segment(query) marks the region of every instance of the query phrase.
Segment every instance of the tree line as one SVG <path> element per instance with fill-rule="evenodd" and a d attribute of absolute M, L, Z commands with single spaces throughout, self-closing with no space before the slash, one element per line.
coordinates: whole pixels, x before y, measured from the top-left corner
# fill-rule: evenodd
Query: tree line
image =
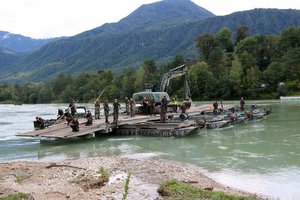
<path fill-rule="evenodd" d="M 290 27 L 286 29 L 279 35 L 259 35 L 249 36 L 247 26 L 240 26 L 233 35 L 228 28 L 223 28 L 217 34 L 207 33 L 200 35 L 197 39 L 197 47 L 199 51 L 199 59 L 195 62 L 188 62 L 182 56 L 178 55 L 169 63 L 159 66 L 151 59 L 146 59 L 139 68 L 130 68 L 118 73 L 114 73 L 111 71 L 99 71 L 96 73 L 82 73 L 76 76 L 70 76 L 65 74 L 61 74 L 49 83 L 30 83 L 12 85 L 4 84 L 0 85 L 0 102 L 31 103 L 68 102 L 73 98 L 82 102 L 94 101 L 104 88 L 105 90 L 101 98 L 106 98 L 110 100 L 117 98 L 131 97 L 134 92 L 142 91 L 147 87 L 154 84 L 159 84 L 162 76 L 170 69 L 186 63 L 189 67 L 188 73 L 189 83 L 193 100 L 208 100 L 221 99 L 226 100 L 238 98 L 242 96 L 249 99 L 273 99 L 282 96 L 300 94 L 300 27 Z M 179 77 L 175 79 L 172 79 L 166 91 L 172 96 L 176 96 L 183 99 L 185 94 L 184 89 L 184 77 Z"/>

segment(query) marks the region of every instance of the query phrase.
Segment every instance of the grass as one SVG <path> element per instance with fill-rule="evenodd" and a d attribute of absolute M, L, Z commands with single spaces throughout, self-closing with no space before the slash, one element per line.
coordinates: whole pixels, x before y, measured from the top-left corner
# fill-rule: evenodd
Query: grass
<path fill-rule="evenodd" d="M 88 191 L 90 189 L 99 188 L 105 185 L 109 180 L 110 175 L 108 171 L 103 167 L 101 166 L 98 171 L 99 175 L 100 175 L 99 178 L 95 179 L 95 177 L 90 176 L 86 174 L 81 174 L 79 175 L 71 181 L 69 182 L 81 185 L 84 190 L 84 191 Z"/>
<path fill-rule="evenodd" d="M 204 190 L 200 190 L 197 188 L 189 184 L 184 183 L 174 180 L 170 180 L 163 183 L 158 190 L 158 191 L 163 198 L 165 200 L 180 200 L 184 199 L 188 200 L 201 199 L 206 199 L 227 200 L 251 200 L 258 199 L 255 197 L 247 197 L 231 195 L 226 194 L 223 192 L 219 192 Z"/>
<path fill-rule="evenodd" d="M 126 200 L 127 198 L 129 188 L 129 184 L 131 176 L 131 174 L 129 171 L 127 178 L 125 182 L 124 189 L 124 191 L 123 195 L 122 200 Z"/>
<path fill-rule="evenodd" d="M 15 182 L 19 184 L 25 179 L 21 176 L 17 175 L 16 176 Z"/>
<path fill-rule="evenodd" d="M 0 200 L 32 200 L 34 199 L 31 195 L 23 193 L 14 193 L 16 194 L 11 194 L 7 196 L 1 197 L 0 196 Z"/>
<path fill-rule="evenodd" d="M 98 171 L 98 172 L 100 175 L 100 179 L 101 179 L 106 182 L 108 182 L 110 175 L 110 173 L 102 166 L 101 165 Z"/>

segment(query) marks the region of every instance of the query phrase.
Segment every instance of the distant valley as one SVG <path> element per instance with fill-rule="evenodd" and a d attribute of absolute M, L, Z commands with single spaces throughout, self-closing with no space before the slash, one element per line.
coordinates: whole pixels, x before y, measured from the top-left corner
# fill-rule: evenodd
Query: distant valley
<path fill-rule="evenodd" d="M 4 31 L 0 31 L 0 47 L 6 48 L 16 52 L 22 53 L 31 52 L 38 50 L 41 47 L 51 42 L 53 42 L 61 38 L 40 39 L 35 39 L 28 37 L 23 36 L 18 34 L 14 34 Z"/>

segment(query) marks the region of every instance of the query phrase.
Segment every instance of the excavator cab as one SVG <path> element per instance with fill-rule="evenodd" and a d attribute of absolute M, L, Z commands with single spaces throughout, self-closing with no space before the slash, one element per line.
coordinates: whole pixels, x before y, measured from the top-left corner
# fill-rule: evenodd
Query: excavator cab
<path fill-rule="evenodd" d="M 190 101 L 186 102 L 188 109 L 191 105 L 190 92 L 189 84 L 188 86 L 187 66 L 185 64 L 180 66 L 179 66 L 170 70 L 166 73 L 164 75 L 161 80 L 160 84 L 149 85 L 145 90 L 144 92 L 140 92 L 136 93 L 133 94 L 133 100 L 135 101 L 136 107 L 136 113 L 140 113 L 140 110 L 142 110 L 142 106 L 143 98 L 146 97 L 146 98 L 149 102 L 152 96 L 153 96 L 155 100 L 157 106 L 161 104 L 161 100 L 165 95 L 169 103 L 168 106 L 168 111 L 178 112 L 177 111 L 178 103 L 173 103 L 170 98 L 168 93 L 166 91 L 167 86 L 168 86 L 171 79 L 181 76 L 185 76 L 185 94 L 187 98 L 188 96 Z"/>

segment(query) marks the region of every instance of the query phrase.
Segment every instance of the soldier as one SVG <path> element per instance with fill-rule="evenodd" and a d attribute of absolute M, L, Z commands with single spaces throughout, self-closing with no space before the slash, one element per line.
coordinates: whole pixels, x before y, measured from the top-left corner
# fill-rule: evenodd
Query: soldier
<path fill-rule="evenodd" d="M 244 111 L 245 107 L 245 99 L 244 101 L 243 97 L 241 97 L 240 104 L 241 111 Z"/>
<path fill-rule="evenodd" d="M 73 118 L 70 112 L 69 113 L 69 109 L 65 109 L 65 111 L 64 115 L 67 122 L 67 125 L 69 125 Z"/>
<path fill-rule="evenodd" d="M 133 117 L 134 117 L 134 106 L 135 104 L 133 98 L 131 98 L 129 102 L 130 110 L 130 116 Z"/>
<path fill-rule="evenodd" d="M 149 103 L 146 96 L 144 97 L 143 98 L 143 103 L 142 101 L 143 106 L 143 110 L 146 115 L 149 114 L 149 109 L 148 111 Z"/>
<path fill-rule="evenodd" d="M 161 123 L 165 123 L 166 117 L 167 107 L 168 101 L 166 97 L 165 95 L 161 101 L 161 105 L 160 116 L 160 121 Z"/>
<path fill-rule="evenodd" d="M 73 118 L 75 116 L 76 112 L 75 102 L 76 101 L 72 100 L 69 105 L 69 110 L 71 111 L 69 111 Z"/>
<path fill-rule="evenodd" d="M 213 104 L 213 106 L 214 110 L 218 110 L 218 104 L 217 99 Z"/>
<path fill-rule="evenodd" d="M 222 99 L 220 101 L 220 107 L 221 105 L 220 111 L 223 111 L 224 109 Z"/>
<path fill-rule="evenodd" d="M 161 105 L 165 107 L 165 108 L 167 112 L 167 106 L 169 102 L 168 101 L 166 97 L 167 96 L 164 96 L 161 101 Z"/>
<path fill-rule="evenodd" d="M 151 96 L 151 99 L 149 103 L 150 103 L 150 114 L 153 115 L 155 114 L 155 104 L 156 104 L 155 100 L 153 96 Z"/>
<path fill-rule="evenodd" d="M 215 116 L 219 114 L 218 104 L 217 99 L 213 104 L 213 113 Z"/>
<path fill-rule="evenodd" d="M 62 109 L 58 109 L 58 112 L 57 119 L 62 119 L 64 115 L 64 113 Z"/>
<path fill-rule="evenodd" d="M 87 123 L 86 121 L 85 125 L 88 126 L 92 125 L 93 119 L 92 115 L 90 111 L 91 110 L 88 110 L 86 116 L 85 116 L 87 119 Z"/>
<path fill-rule="evenodd" d="M 115 99 L 113 105 L 113 112 L 114 116 L 113 123 L 117 124 L 118 122 L 118 118 L 119 112 L 120 104 L 119 104 L 117 99 Z"/>
<path fill-rule="evenodd" d="M 70 124 L 70 128 L 71 127 L 73 132 L 78 132 L 79 130 L 79 123 L 76 117 L 74 117 L 71 122 Z"/>
<path fill-rule="evenodd" d="M 186 106 L 185 102 L 183 102 L 180 108 L 182 112 L 180 113 L 185 114 L 186 112 Z"/>
<path fill-rule="evenodd" d="M 178 95 L 175 95 L 172 100 L 172 102 L 174 106 L 174 112 L 175 110 L 176 114 L 178 109 L 179 103 L 177 96 Z"/>
<path fill-rule="evenodd" d="M 106 98 L 103 104 L 105 119 L 105 123 L 109 123 L 108 119 L 109 113 L 110 108 L 109 110 L 109 108 L 108 101 Z"/>
<path fill-rule="evenodd" d="M 45 120 L 40 117 L 37 116 L 36 119 L 37 124 L 39 125 L 39 129 L 44 129 L 45 127 Z"/>
<path fill-rule="evenodd" d="M 129 100 L 127 96 L 125 98 L 125 102 L 126 112 L 128 116 L 129 114 Z"/>
<path fill-rule="evenodd" d="M 183 121 L 187 119 L 188 117 L 187 113 L 186 112 L 187 107 L 186 106 L 185 102 L 183 102 L 180 107 L 181 111 L 181 115 L 180 113 L 179 118 Z"/>
<path fill-rule="evenodd" d="M 95 119 L 100 119 L 100 104 L 98 98 L 95 102 Z"/>

